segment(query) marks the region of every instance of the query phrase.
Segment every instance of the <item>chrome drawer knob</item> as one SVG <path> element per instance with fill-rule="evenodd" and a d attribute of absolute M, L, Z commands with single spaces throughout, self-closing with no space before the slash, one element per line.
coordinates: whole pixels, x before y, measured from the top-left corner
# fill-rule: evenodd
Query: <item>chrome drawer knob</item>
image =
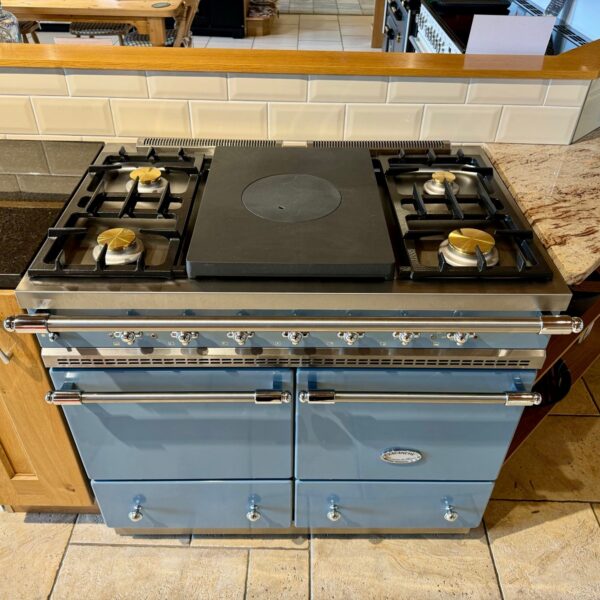
<path fill-rule="evenodd" d="M 327 517 L 330 521 L 334 522 L 337 522 L 341 517 L 341 513 L 340 513 L 338 505 L 335 504 L 335 503 L 331 503 L 329 507 L 329 511 L 327 513 Z"/>
<path fill-rule="evenodd" d="M 453 506 L 449 505 L 448 505 L 444 514 L 444 519 L 449 522 L 453 522 L 457 520 L 459 515 L 457 511 L 455 510 Z"/>
<path fill-rule="evenodd" d="M 128 513 L 129 520 L 133 522 L 138 522 L 142 520 L 143 519 L 143 515 L 142 508 L 140 504 L 136 504 L 133 509 L 133 510 Z"/>
<path fill-rule="evenodd" d="M 257 521 L 261 518 L 261 514 L 260 513 L 257 505 L 253 503 L 252 505 L 251 503 L 249 510 L 246 514 L 246 518 L 251 522 L 255 522 Z"/>

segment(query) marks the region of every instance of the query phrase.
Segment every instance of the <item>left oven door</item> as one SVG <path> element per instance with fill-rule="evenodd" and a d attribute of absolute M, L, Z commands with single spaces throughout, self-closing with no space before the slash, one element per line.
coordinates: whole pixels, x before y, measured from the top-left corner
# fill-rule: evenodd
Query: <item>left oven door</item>
<path fill-rule="evenodd" d="M 254 402 L 251 398 L 255 392 L 275 391 L 293 393 L 292 371 L 285 369 L 137 369 L 81 370 L 51 369 L 51 376 L 56 390 L 77 390 L 83 394 L 84 404 L 62 406 L 88 476 L 95 480 L 230 479 L 289 479 L 292 475 L 292 402 Z M 193 396 L 216 393 L 215 401 L 199 401 Z M 165 393 L 168 401 L 160 402 L 160 393 Z"/>

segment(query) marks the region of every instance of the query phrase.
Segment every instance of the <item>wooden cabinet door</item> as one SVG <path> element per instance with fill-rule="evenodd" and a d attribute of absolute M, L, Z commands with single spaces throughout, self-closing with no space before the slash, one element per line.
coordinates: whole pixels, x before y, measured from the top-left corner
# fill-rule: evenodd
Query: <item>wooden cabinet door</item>
<path fill-rule="evenodd" d="M 87 482 L 66 426 L 59 408 L 46 403 L 44 397 L 51 384 L 41 360 L 37 341 L 33 335 L 10 334 L 0 327 L 0 349 L 3 353 L 0 364 L 0 504 L 24 507 L 84 507 L 93 505 Z M 6 316 L 21 312 L 13 291 L 0 291 L 0 323 Z"/>

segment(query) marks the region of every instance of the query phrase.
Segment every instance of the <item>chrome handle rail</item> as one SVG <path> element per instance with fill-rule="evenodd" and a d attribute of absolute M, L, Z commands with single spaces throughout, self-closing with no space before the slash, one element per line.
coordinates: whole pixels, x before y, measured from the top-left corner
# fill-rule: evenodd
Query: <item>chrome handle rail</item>
<path fill-rule="evenodd" d="M 317 404 L 356 403 L 389 403 L 412 404 L 416 403 L 441 404 L 475 404 L 515 406 L 529 406 L 542 404 L 542 395 L 536 392 L 472 393 L 397 393 L 375 392 L 371 393 L 359 392 L 339 392 L 332 390 L 315 390 L 313 391 L 300 391 L 299 396 L 300 403 Z"/>
<path fill-rule="evenodd" d="M 378 317 L 363 318 L 357 317 L 249 317 L 243 316 L 211 317 L 63 317 L 58 315 L 40 314 L 31 315 L 23 314 L 7 317 L 3 323 L 6 331 L 19 333 L 52 334 L 76 332 L 153 331 L 181 331 L 185 332 L 204 331 L 243 331 L 247 332 L 264 331 L 325 332 L 394 332 L 432 333 L 457 332 L 488 333 L 523 333 L 565 335 L 582 332 L 584 323 L 579 317 L 561 316 L 548 316 L 515 318 L 459 317 L 400 317 L 396 318 Z"/>
<path fill-rule="evenodd" d="M 286 404 L 291 402 L 292 397 L 290 392 L 284 391 L 260 390 L 249 392 L 125 392 L 89 393 L 76 390 L 57 390 L 46 393 L 46 402 L 57 405 L 108 404 L 131 403 L 149 404 L 156 403 L 244 403 L 267 404 Z"/>

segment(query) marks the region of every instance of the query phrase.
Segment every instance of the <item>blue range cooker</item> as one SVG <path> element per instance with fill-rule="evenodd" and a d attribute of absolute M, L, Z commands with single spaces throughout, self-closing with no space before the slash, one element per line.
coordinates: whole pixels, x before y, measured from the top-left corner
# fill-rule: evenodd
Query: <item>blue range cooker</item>
<path fill-rule="evenodd" d="M 275 142 L 226 142 L 151 140 L 157 147 L 106 149 L 89 168 L 16 292 L 25 313 L 5 320 L 6 329 L 18 333 L 36 333 L 54 385 L 46 401 L 61 405 L 106 523 L 124 533 L 220 532 L 232 533 L 465 531 L 479 524 L 523 408 L 543 401 L 532 388 L 550 335 L 581 331 L 582 321 L 559 314 L 569 306 L 570 291 L 479 147 L 455 148 L 444 142 L 312 143 L 303 148 Z"/>

